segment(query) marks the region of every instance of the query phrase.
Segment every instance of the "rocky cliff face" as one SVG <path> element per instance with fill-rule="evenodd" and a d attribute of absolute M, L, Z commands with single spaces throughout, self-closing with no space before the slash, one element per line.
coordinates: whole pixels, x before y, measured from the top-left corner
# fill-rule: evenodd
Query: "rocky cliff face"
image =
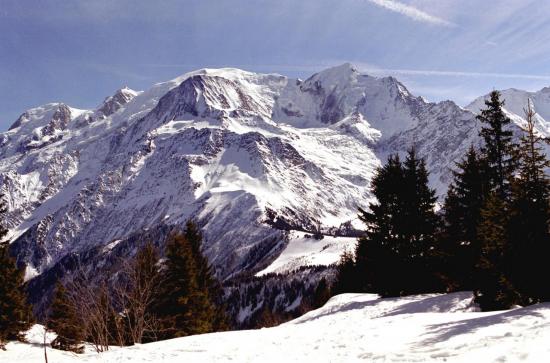
<path fill-rule="evenodd" d="M 189 73 L 140 93 L 124 88 L 118 91 L 95 110 L 78 110 L 63 104 L 49 104 L 25 112 L 8 131 L 0 134 L 0 186 L 9 205 L 8 224 L 18 262 L 27 265 L 27 278 L 42 274 L 70 255 L 98 249 L 147 229 L 178 225 L 191 218 L 199 222 L 205 237 L 204 250 L 221 278 L 225 279 L 244 271 L 253 272 L 265 267 L 285 245 L 286 228 L 313 230 L 319 225 L 326 229 L 349 231 L 351 225 L 357 227 L 356 210 L 370 201 L 369 185 L 374 172 L 389 153 L 404 151 L 413 146 L 427 159 L 433 185 L 441 195 L 445 192 L 451 168 L 469 145 L 478 142 L 475 114 L 451 102 L 431 103 L 413 95 L 394 78 L 377 78 L 361 74 L 351 65 L 345 64 L 318 73 L 304 81 L 271 74 L 256 74 L 235 69 L 201 70 Z M 546 121 L 541 119 L 541 130 L 546 133 Z"/>

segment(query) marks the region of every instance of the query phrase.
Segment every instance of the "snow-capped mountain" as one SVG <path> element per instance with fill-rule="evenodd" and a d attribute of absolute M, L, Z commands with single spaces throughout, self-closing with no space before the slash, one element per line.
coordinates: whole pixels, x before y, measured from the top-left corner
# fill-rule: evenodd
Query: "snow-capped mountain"
<path fill-rule="evenodd" d="M 504 109 L 507 115 L 518 125 L 523 125 L 525 122 L 525 111 L 527 107 L 528 100 L 530 100 L 532 106 L 536 113 L 535 119 L 537 130 L 546 136 L 550 135 L 550 122 L 546 122 L 550 120 L 550 87 L 546 87 L 538 91 L 532 92 L 512 88 L 501 91 L 501 97 L 504 101 Z M 471 103 L 466 108 L 477 114 L 484 106 L 484 101 L 488 99 L 489 95 L 485 95 L 478 98 Z"/>
<path fill-rule="evenodd" d="M 413 146 L 427 159 L 433 185 L 441 196 L 445 192 L 451 168 L 469 146 L 478 142 L 475 115 L 450 101 L 431 103 L 413 95 L 393 77 L 378 78 L 360 73 L 349 63 L 317 73 L 304 81 L 273 74 L 257 74 L 235 69 L 202 69 L 156 85 L 141 93 L 123 87 L 94 110 L 78 110 L 61 103 L 44 105 L 27 111 L 0 137 L 0 184 L 9 205 L 8 225 L 19 262 L 27 265 L 28 279 L 48 270 L 65 256 L 123 240 L 139 231 L 163 225 L 177 225 L 192 217 L 198 222 L 205 236 L 204 250 L 222 279 L 243 271 L 257 272 L 267 267 L 286 246 L 290 229 L 310 231 L 321 228 L 334 234 L 347 235 L 357 226 L 356 210 L 370 201 L 369 184 L 374 172 L 389 153 L 404 151 Z"/>

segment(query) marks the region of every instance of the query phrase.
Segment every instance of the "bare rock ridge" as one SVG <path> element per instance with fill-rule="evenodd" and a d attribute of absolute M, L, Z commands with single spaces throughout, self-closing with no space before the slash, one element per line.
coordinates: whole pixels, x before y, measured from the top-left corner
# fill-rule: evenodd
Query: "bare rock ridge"
<path fill-rule="evenodd" d="M 432 184 L 441 196 L 445 192 L 454 163 L 470 145 L 479 143 L 475 114 L 483 100 L 477 100 L 466 110 L 449 101 L 432 103 L 411 94 L 406 87 L 393 77 L 378 78 L 362 74 L 349 63 L 317 73 L 304 81 L 273 74 L 258 74 L 235 69 L 202 69 L 138 92 L 125 88 L 118 90 L 95 110 L 78 110 L 62 103 L 50 104 L 27 110 L 0 138 L 0 187 L 9 204 L 8 223 L 12 240 L 12 249 L 21 264 L 26 266 L 29 279 L 47 272 L 72 255 L 96 251 L 94 259 L 108 258 L 117 248 L 102 249 L 118 241 L 126 241 L 124 253 L 132 253 L 126 242 L 138 232 L 178 225 L 191 218 L 199 222 L 205 237 L 204 250 L 221 278 L 226 279 L 242 272 L 254 272 L 266 266 L 284 247 L 288 229 L 313 230 L 318 224 L 325 230 L 343 234 L 361 226 L 356 219 L 357 206 L 366 206 L 371 197 L 370 182 L 374 172 L 389 153 L 402 152 L 413 146 L 427 160 Z M 526 97 L 532 97 L 540 117 L 537 125 L 541 133 L 549 135 L 550 92 L 545 88 L 537 93 L 509 90 L 504 92 L 509 114 L 517 124 L 522 124 L 521 111 Z"/>

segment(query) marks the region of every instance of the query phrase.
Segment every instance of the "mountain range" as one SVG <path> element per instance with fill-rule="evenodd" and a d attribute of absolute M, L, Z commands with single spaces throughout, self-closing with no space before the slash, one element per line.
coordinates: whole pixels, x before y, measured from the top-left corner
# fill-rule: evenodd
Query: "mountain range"
<path fill-rule="evenodd" d="M 464 109 L 451 101 L 433 103 L 412 94 L 394 77 L 375 77 L 360 73 L 352 64 L 345 64 L 316 73 L 304 81 L 275 74 L 258 74 L 236 69 L 200 69 L 139 92 L 123 87 L 92 110 L 77 109 L 63 103 L 53 103 L 27 110 L 0 137 L 0 187 L 8 206 L 6 225 L 10 228 L 11 248 L 29 280 L 67 264 L 69 257 L 86 256 L 99 265 L 110 256 L 136 253 L 134 243 L 140 234 L 146 232 L 153 239 L 190 219 L 196 220 L 204 235 L 203 249 L 220 279 L 226 280 L 244 273 L 253 274 L 267 268 L 289 245 L 291 230 L 346 237 L 355 236 L 362 227 L 356 216 L 358 207 L 366 207 L 371 200 L 370 182 L 376 170 L 391 153 L 402 153 L 412 147 L 427 161 L 432 186 L 441 198 L 445 193 L 455 164 L 470 146 L 479 144 L 477 113 L 487 96 L 481 96 Z M 523 109 L 530 98 L 537 113 L 537 129 L 545 137 L 550 133 L 550 87 L 535 93 L 513 89 L 502 91 L 506 112 L 513 121 L 516 133 L 523 122 Z"/>

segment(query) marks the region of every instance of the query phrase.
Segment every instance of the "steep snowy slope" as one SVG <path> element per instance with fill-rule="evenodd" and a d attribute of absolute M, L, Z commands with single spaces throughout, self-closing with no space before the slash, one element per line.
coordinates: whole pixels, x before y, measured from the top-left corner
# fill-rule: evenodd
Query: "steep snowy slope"
<path fill-rule="evenodd" d="M 433 185 L 443 194 L 454 161 L 477 137 L 474 115 L 449 101 L 435 104 L 414 96 L 394 78 L 377 78 L 361 74 L 349 63 L 317 73 L 305 81 L 272 74 L 257 74 L 235 69 L 204 69 L 189 73 L 143 92 L 121 89 L 94 110 L 77 110 L 63 104 L 51 104 L 27 111 L 0 138 L 0 184 L 9 205 L 8 223 L 13 241 L 12 248 L 20 263 L 26 264 L 29 278 L 48 270 L 65 256 L 79 253 L 123 239 L 138 231 L 162 225 L 179 225 L 190 217 L 197 221 L 205 234 L 205 250 L 220 277 L 227 278 L 243 271 L 256 272 L 268 266 L 286 246 L 290 229 L 312 231 L 318 226 L 334 235 L 353 235 L 353 227 L 359 227 L 356 217 L 357 206 L 365 206 L 370 200 L 369 184 L 375 170 L 387 154 L 415 146 L 420 154 L 427 157 Z"/>
<path fill-rule="evenodd" d="M 349 294 L 335 296 L 323 307 L 285 324 L 272 328 L 207 334 L 124 348 L 113 348 L 105 353 L 97 354 L 90 349 L 84 354 L 79 356 L 50 349 L 47 351 L 50 361 L 63 363 L 74 362 L 183 362 L 354 362 L 358 361 L 379 362 L 546 362 L 550 357 L 550 349 L 547 342 L 550 337 L 550 305 L 544 304 L 511 310 L 481 313 L 472 304 L 472 293 L 462 292 L 445 295 L 422 295 L 391 299 L 378 299 L 373 295 Z M 11 362 L 42 362 L 44 353 L 41 344 L 43 339 L 41 326 L 36 326 L 27 334 L 32 344 L 18 343 L 8 343 L 6 352 L 0 352 L 0 359 Z"/>
<path fill-rule="evenodd" d="M 326 266 L 338 263 L 342 254 L 346 251 L 350 252 L 354 251 L 357 239 L 353 237 L 341 237 L 325 236 L 321 239 L 317 239 L 306 233 L 295 231 L 290 231 L 288 244 L 280 255 L 268 267 L 257 273 L 257 276 L 262 276 L 269 273 L 280 273 L 291 272 L 302 266 Z"/>

